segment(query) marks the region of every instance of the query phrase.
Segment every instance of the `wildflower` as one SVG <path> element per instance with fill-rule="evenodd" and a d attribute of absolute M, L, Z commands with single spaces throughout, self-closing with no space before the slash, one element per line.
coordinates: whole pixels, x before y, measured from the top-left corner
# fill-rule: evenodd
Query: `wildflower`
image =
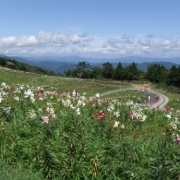
<path fill-rule="evenodd" d="M 4 82 L 2 82 L 1 85 L 2 87 L 6 87 L 6 83 Z"/>
<path fill-rule="evenodd" d="M 77 106 L 82 106 L 80 105 L 85 106 L 85 103 L 83 101 L 79 100 L 78 99 Z"/>
<path fill-rule="evenodd" d="M 117 121 L 116 120 L 113 126 L 115 128 L 117 128 L 119 126 L 119 122 Z"/>
<path fill-rule="evenodd" d="M 49 117 L 47 116 L 42 116 L 41 118 L 43 122 L 44 123 L 48 123 L 49 119 Z"/>
<path fill-rule="evenodd" d="M 34 103 L 35 101 L 34 95 L 30 97 L 31 102 Z"/>
<path fill-rule="evenodd" d="M 102 111 L 100 111 L 97 116 L 98 119 L 103 119 L 105 117 L 105 113 Z"/>
<path fill-rule="evenodd" d="M 19 97 L 15 96 L 14 99 L 15 101 L 19 101 Z"/>
<path fill-rule="evenodd" d="M 102 104 L 102 100 L 98 99 L 97 102 L 98 100 L 98 105 L 101 106 Z"/>
<path fill-rule="evenodd" d="M 171 119 L 171 114 L 167 114 L 166 117 L 169 119 Z"/>
<path fill-rule="evenodd" d="M 24 89 L 24 85 L 20 85 L 20 90 L 23 90 Z"/>
<path fill-rule="evenodd" d="M 76 92 L 77 91 L 73 90 L 72 95 L 74 97 L 76 97 Z"/>
<path fill-rule="evenodd" d="M 52 103 L 47 102 L 47 106 L 52 106 Z"/>
<path fill-rule="evenodd" d="M 180 143 L 180 136 L 179 135 L 175 136 L 177 137 L 177 142 Z"/>
<path fill-rule="evenodd" d="M 38 94 L 38 99 L 42 99 L 43 98 L 43 94 L 41 93 Z"/>
<path fill-rule="evenodd" d="M 7 114 L 9 114 L 11 109 L 11 107 L 7 107 L 9 108 L 3 108 L 3 111 Z"/>
<path fill-rule="evenodd" d="M 51 115 L 52 118 L 56 118 L 56 115 L 54 114 Z"/>
<path fill-rule="evenodd" d="M 80 115 L 80 108 L 77 108 L 76 111 L 77 115 Z"/>
<path fill-rule="evenodd" d="M 65 93 L 63 93 L 59 96 L 64 97 L 66 96 Z"/>
<path fill-rule="evenodd" d="M 180 121 L 179 123 L 178 118 L 175 118 L 175 122 L 176 124 L 180 124 Z"/>
<path fill-rule="evenodd" d="M 147 117 L 146 115 L 140 114 L 139 115 L 138 119 L 141 119 L 139 120 L 143 122 L 146 121 Z"/>
<path fill-rule="evenodd" d="M 177 125 L 173 122 L 172 121 L 169 125 L 173 130 L 177 130 Z"/>
<path fill-rule="evenodd" d="M 112 104 L 111 103 L 107 109 L 108 112 L 112 112 L 114 109 L 114 105 Z"/>
<path fill-rule="evenodd" d="M 62 102 L 65 107 L 69 107 L 71 104 L 71 102 L 68 98 L 66 101 L 62 99 Z"/>
<path fill-rule="evenodd" d="M 28 115 L 28 117 L 32 119 L 36 117 L 36 114 L 34 110 L 29 110 Z"/>
<path fill-rule="evenodd" d="M 171 110 L 171 108 L 169 107 L 167 107 L 165 108 L 167 112 L 170 112 Z"/>
<path fill-rule="evenodd" d="M 51 95 L 52 97 L 56 97 L 57 95 L 56 91 L 55 93 L 54 91 Z"/>
<path fill-rule="evenodd" d="M 92 103 L 94 100 L 91 96 L 89 99 L 89 103 Z"/>
<path fill-rule="evenodd" d="M 92 115 L 93 120 L 94 118 L 101 119 L 103 119 L 105 117 L 105 113 L 101 110 L 101 111 L 98 112 L 100 113 L 96 113 Z"/>
<path fill-rule="evenodd" d="M 26 98 L 31 97 L 35 96 L 34 95 L 31 90 L 32 89 L 29 89 L 23 93 L 26 95 L 24 97 Z"/>
<path fill-rule="evenodd" d="M 125 127 L 122 123 L 121 128 L 124 129 L 125 129 Z"/>
<path fill-rule="evenodd" d="M 115 117 L 119 117 L 120 115 L 118 111 L 114 112 L 113 113 Z"/>
<path fill-rule="evenodd" d="M 54 108 L 50 107 L 47 107 L 46 110 L 48 113 L 53 114 L 54 114 Z"/>
<path fill-rule="evenodd" d="M 136 114 L 133 112 L 129 112 L 129 116 L 133 119 L 136 118 Z"/>
<path fill-rule="evenodd" d="M 3 99 L 1 95 L 0 96 L 0 103 L 1 103 Z"/>
<path fill-rule="evenodd" d="M 100 94 L 98 93 L 94 95 L 98 98 L 100 97 Z"/>

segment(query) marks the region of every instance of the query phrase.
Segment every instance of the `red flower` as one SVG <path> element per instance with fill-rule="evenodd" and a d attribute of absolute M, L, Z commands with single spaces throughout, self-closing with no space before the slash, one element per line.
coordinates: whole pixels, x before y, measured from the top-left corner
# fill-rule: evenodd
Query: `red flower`
<path fill-rule="evenodd" d="M 105 113 L 102 111 L 100 111 L 97 116 L 98 119 L 103 119 L 105 117 Z"/>
<path fill-rule="evenodd" d="M 43 94 L 39 93 L 38 95 L 38 99 L 42 98 L 43 96 Z"/>
<path fill-rule="evenodd" d="M 133 112 L 129 112 L 129 116 L 133 119 L 137 117 L 136 116 Z"/>
<path fill-rule="evenodd" d="M 167 107 L 165 108 L 167 112 L 170 112 L 171 110 L 171 108 L 169 107 Z"/>
<path fill-rule="evenodd" d="M 56 91 L 55 93 L 54 91 L 51 95 L 54 97 L 58 96 L 57 95 Z"/>
<path fill-rule="evenodd" d="M 92 118 L 95 119 L 95 118 L 99 119 L 103 119 L 105 117 L 105 113 L 102 111 L 98 112 L 100 113 L 96 113 L 92 115 Z"/>

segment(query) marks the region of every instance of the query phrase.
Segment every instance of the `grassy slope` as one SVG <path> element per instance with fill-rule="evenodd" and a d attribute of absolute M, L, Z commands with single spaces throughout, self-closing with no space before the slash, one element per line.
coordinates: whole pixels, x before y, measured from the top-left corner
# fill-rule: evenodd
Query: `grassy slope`
<path fill-rule="evenodd" d="M 96 94 L 94 93 L 102 93 L 107 91 L 112 90 L 118 89 L 120 85 L 124 85 L 119 82 L 109 81 L 102 81 L 86 80 L 74 78 L 65 78 L 58 76 L 49 76 L 37 74 L 30 73 L 26 73 L 19 71 L 13 71 L 5 69 L 0 69 L 0 83 L 4 82 L 10 85 L 14 83 L 15 84 L 19 83 L 20 84 L 28 84 L 32 86 L 44 86 L 48 88 L 52 89 L 52 87 L 59 93 L 67 92 L 71 92 L 75 89 L 80 93 L 87 93 L 87 96 L 91 96 Z"/>
<path fill-rule="evenodd" d="M 89 95 L 93 95 L 98 92 L 100 93 L 111 90 L 119 88 L 119 85 L 123 85 L 119 82 L 111 81 L 95 81 L 89 80 L 73 79 L 58 77 L 42 76 L 44 75 L 33 74 L 19 73 L 2 69 L 0 69 L 0 83 L 5 82 L 8 84 L 16 83 L 24 84 L 28 84 L 37 86 L 41 86 L 41 85 L 45 86 L 50 89 L 54 87 L 56 91 L 61 92 L 70 92 L 74 89 L 77 89 L 80 93 L 85 92 L 89 93 L 87 94 Z M 11 167 L 7 167 L 6 170 L 2 169 L 0 170 L 4 173 L 0 173 L 1 175 L 0 179 L 2 178 L 7 179 L 11 179 L 15 176 L 19 178 L 21 171 L 18 170 L 18 168 L 13 171 L 12 171 Z M 145 125 L 144 132 L 148 132 L 149 131 L 155 133 L 153 134 L 159 133 L 159 129 L 156 128 L 157 124 L 155 124 L 151 127 Z M 170 99 L 174 101 L 177 97 L 178 96 L 165 92 L 161 92 L 171 98 Z M 32 178 L 31 172 L 30 173 L 28 172 L 25 179 L 30 179 Z M 125 95 L 121 96 L 118 94 L 117 98 L 121 98 L 123 99 Z M 136 135 L 136 131 L 140 130 L 136 128 L 132 134 Z M 165 122 L 158 121 L 158 123 L 163 123 Z M 145 133 L 145 135 L 149 136 L 149 134 Z M 151 128 L 153 128 L 154 126 L 154 130 L 150 129 Z M 148 137 L 142 137 L 146 139 Z M 36 178 L 37 177 L 33 177 L 35 180 Z M 4 167 L 4 164 L 1 166 Z"/>
<path fill-rule="evenodd" d="M 0 83 L 5 82 L 8 84 L 16 83 L 24 84 L 28 84 L 38 86 L 45 86 L 51 88 L 51 87 L 55 87 L 57 92 L 61 93 L 66 92 L 71 92 L 75 89 L 80 93 L 84 93 L 84 91 L 87 95 L 88 96 L 92 96 L 96 94 L 94 93 L 101 93 L 112 90 L 118 89 L 120 85 L 125 86 L 130 86 L 130 84 L 125 82 L 113 81 L 92 80 L 87 80 L 72 78 L 68 78 L 48 76 L 39 74 L 27 73 L 19 71 L 15 71 L 9 70 L 2 68 L 0 68 Z M 155 85 L 150 84 L 148 87 L 167 96 L 168 97 L 170 101 L 169 100 L 168 106 L 169 106 L 175 109 L 180 109 L 180 94 L 175 94 L 164 89 L 156 89 Z"/>

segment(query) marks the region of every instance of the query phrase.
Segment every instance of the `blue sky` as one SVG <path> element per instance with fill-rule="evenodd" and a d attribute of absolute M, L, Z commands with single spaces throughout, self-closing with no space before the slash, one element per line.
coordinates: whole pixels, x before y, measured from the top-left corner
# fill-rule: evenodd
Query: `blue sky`
<path fill-rule="evenodd" d="M 43 55 L 66 56 L 97 57 L 111 57 L 134 56 L 157 57 L 180 57 L 180 6 L 180 0 L 92 0 L 0 0 L 0 54 L 12 56 L 39 56 Z"/>

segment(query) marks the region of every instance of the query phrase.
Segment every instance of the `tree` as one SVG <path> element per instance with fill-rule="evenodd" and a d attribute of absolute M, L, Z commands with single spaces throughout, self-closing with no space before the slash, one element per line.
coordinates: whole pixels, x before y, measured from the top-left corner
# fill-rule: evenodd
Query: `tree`
<path fill-rule="evenodd" d="M 117 66 L 114 71 L 113 75 L 113 79 L 118 80 L 123 80 L 124 76 L 123 78 L 124 74 L 124 69 L 121 63 L 119 62 Z"/>
<path fill-rule="evenodd" d="M 146 77 L 146 78 L 152 82 L 159 83 L 166 83 L 167 69 L 162 65 L 156 64 L 152 64 L 150 65 L 149 65 L 147 70 Z"/>
<path fill-rule="evenodd" d="M 2 66 L 6 66 L 6 59 L 1 57 L 0 58 L 0 65 Z"/>
<path fill-rule="evenodd" d="M 95 66 L 90 70 L 92 70 L 91 73 L 91 77 L 94 78 L 98 78 L 96 79 L 101 78 L 102 78 L 102 68 L 98 67 L 99 66 Z"/>
<path fill-rule="evenodd" d="M 108 62 L 107 62 L 103 64 L 102 63 L 103 68 L 102 73 L 104 78 L 112 78 L 113 72 L 114 70 L 112 64 Z"/>
<path fill-rule="evenodd" d="M 175 65 L 173 65 L 170 70 L 167 78 L 167 85 L 174 85 L 172 86 L 180 87 L 180 65 L 178 69 Z"/>
<path fill-rule="evenodd" d="M 140 76 L 139 71 L 137 67 L 137 63 L 136 65 L 134 62 L 128 66 L 127 69 L 127 79 L 130 80 L 138 80 L 139 78 L 139 74 Z"/>
<path fill-rule="evenodd" d="M 76 65 L 76 66 L 78 70 L 78 74 L 79 78 L 83 78 L 81 77 L 85 76 L 85 70 L 89 68 L 90 68 L 90 64 L 84 61 L 80 62 Z"/>

